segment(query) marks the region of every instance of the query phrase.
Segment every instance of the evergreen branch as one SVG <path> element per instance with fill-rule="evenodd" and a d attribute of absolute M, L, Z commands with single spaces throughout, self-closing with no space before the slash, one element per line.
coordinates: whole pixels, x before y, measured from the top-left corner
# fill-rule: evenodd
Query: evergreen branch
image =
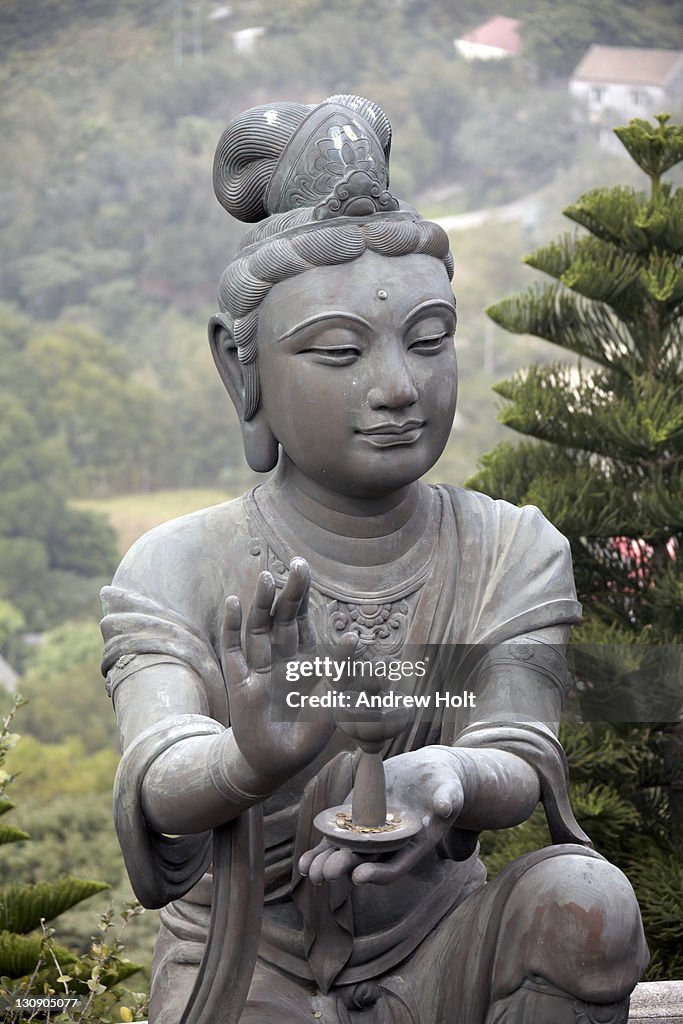
<path fill-rule="evenodd" d="M 646 256 L 654 246 L 679 254 L 683 253 L 683 189 L 672 190 L 670 183 L 663 183 L 651 198 L 631 188 L 622 186 L 591 189 L 563 211 L 564 215 L 587 230 L 595 238 L 614 245 L 623 252 Z"/>
<path fill-rule="evenodd" d="M 683 466 L 679 452 L 673 464 L 666 464 L 658 468 L 652 473 L 642 497 L 642 506 L 645 514 L 659 533 L 671 534 L 683 532 Z"/>
<path fill-rule="evenodd" d="M 571 775 L 578 785 L 592 780 L 605 784 L 613 783 L 616 779 L 625 788 L 637 782 L 642 772 L 644 760 L 651 762 L 654 758 L 641 733 L 632 726 L 626 724 L 617 731 L 605 723 L 588 723 L 579 728 L 561 727 L 560 738 L 571 768 Z"/>
<path fill-rule="evenodd" d="M 492 320 L 507 330 L 519 334 L 532 334 L 630 377 L 640 357 L 632 335 L 627 326 L 605 304 L 587 300 L 568 291 L 558 284 L 549 286 L 533 286 L 520 295 L 505 299 L 487 308 L 486 312 Z"/>
<path fill-rule="evenodd" d="M 652 844 L 647 857 L 643 857 L 643 863 L 633 865 L 630 872 L 630 878 L 638 897 L 646 928 L 652 929 L 665 940 L 672 942 L 679 950 L 683 941 L 683 864 L 673 850 L 663 851 Z"/>
<path fill-rule="evenodd" d="M 8 931 L 0 931 L 0 976 L 15 979 L 32 973 L 44 955 L 44 940 L 39 936 L 30 936 L 14 934 Z M 75 962 L 76 957 L 67 950 L 60 947 L 53 946 L 63 966 Z"/>
<path fill-rule="evenodd" d="M 597 238 L 614 244 L 626 252 L 635 253 L 647 253 L 649 244 L 648 235 L 638 220 L 647 203 L 646 196 L 622 185 L 611 188 L 600 187 L 589 190 L 574 203 L 564 209 L 563 214 L 586 229 Z"/>
<path fill-rule="evenodd" d="M 641 817 L 633 803 L 623 798 L 608 784 L 596 784 L 592 782 L 572 786 L 572 803 L 575 813 L 588 833 L 601 845 L 597 835 L 597 827 L 605 820 L 609 829 L 623 832 L 627 829 L 640 827 Z"/>
<path fill-rule="evenodd" d="M 655 246 L 663 251 L 670 251 L 680 255 L 683 251 L 683 190 L 679 189 L 672 191 L 671 183 L 661 183 L 658 189 L 649 202 L 643 205 L 636 219 L 636 226 L 642 229 L 648 237 L 650 249 Z"/>
<path fill-rule="evenodd" d="M 517 505 L 522 505 L 530 482 L 537 472 L 547 469 L 549 460 L 558 465 L 558 471 L 570 467 L 571 462 L 566 452 L 547 446 L 527 441 L 514 446 L 509 442 L 503 442 L 481 457 L 478 471 L 465 481 L 465 487 L 483 492 L 494 498 L 504 500 Z"/>
<path fill-rule="evenodd" d="M 678 387 L 645 377 L 635 381 L 620 382 L 618 391 L 610 375 L 602 372 L 586 374 L 558 364 L 539 367 L 535 366 L 495 386 L 494 390 L 514 404 L 501 411 L 499 418 L 505 425 L 522 433 L 566 447 L 580 449 L 607 456 L 611 459 L 637 463 L 646 468 L 663 454 L 683 443 L 683 384 Z"/>
<path fill-rule="evenodd" d="M 523 260 L 528 265 L 555 278 L 571 290 L 587 298 L 601 301 L 609 305 L 622 320 L 628 321 L 636 317 L 640 307 L 639 294 L 642 290 L 641 275 L 643 268 L 642 258 L 631 252 L 625 252 L 613 243 L 594 237 L 579 237 L 565 234 L 558 240 L 536 250 Z"/>
<path fill-rule="evenodd" d="M 656 374 L 660 379 L 679 380 L 683 379 L 683 302 L 680 305 L 671 310 L 667 323 L 660 339 L 659 360 L 656 370 Z"/>
<path fill-rule="evenodd" d="M 657 125 L 653 126 L 650 122 L 637 118 L 630 121 L 628 126 L 616 128 L 614 132 L 638 166 L 651 178 L 657 180 L 668 170 L 683 160 L 683 126 L 669 124 L 670 114 L 661 114 L 656 117 Z"/>
<path fill-rule="evenodd" d="M 5 797 L 0 797 L 0 816 L 15 808 L 15 804 L 13 802 Z"/>
<path fill-rule="evenodd" d="M 649 296 L 657 302 L 671 304 L 675 306 L 683 300 L 683 269 L 679 255 L 655 250 L 649 254 L 648 265 L 640 270 L 639 275 L 640 283 Z"/>
<path fill-rule="evenodd" d="M 573 263 L 576 240 L 576 235 L 565 233 L 556 240 L 552 241 L 546 245 L 538 248 L 523 258 L 523 262 L 533 268 L 560 280 L 567 269 Z"/>
<path fill-rule="evenodd" d="M 571 537 L 608 538 L 622 535 L 632 522 L 632 515 L 625 512 L 621 493 L 617 493 L 612 476 L 605 469 L 604 463 L 589 459 L 579 460 L 576 452 L 570 452 L 574 457 L 574 470 L 569 474 L 557 475 L 553 473 L 547 473 L 530 482 L 525 503 L 537 505 L 562 533 Z"/>
<path fill-rule="evenodd" d="M 501 444 L 481 458 L 481 470 L 466 482 L 468 486 L 519 505 L 536 505 L 562 532 L 571 537 L 614 537 L 625 533 L 631 518 L 620 502 L 622 495 L 616 496 L 614 474 L 607 460 L 555 445 L 528 443 L 517 445 Z M 629 511 L 632 498 L 629 493 Z"/>
<path fill-rule="evenodd" d="M 66 877 L 53 882 L 39 882 L 34 884 L 12 885 L 0 890 L 0 929 L 25 934 L 39 927 L 42 920 L 50 921 L 77 904 L 95 894 L 110 888 L 108 883 L 80 879 L 71 877 Z"/>
<path fill-rule="evenodd" d="M 30 838 L 29 834 L 17 826 L 9 824 L 0 824 L 0 845 L 2 845 L 25 840 Z"/>
<path fill-rule="evenodd" d="M 572 261 L 563 274 L 561 279 L 565 286 L 587 298 L 604 302 L 609 305 L 623 317 L 624 313 L 630 318 L 637 309 L 637 298 L 632 291 L 638 284 L 642 265 L 639 257 L 633 253 L 624 252 L 613 244 L 594 237 L 584 237 L 576 240 Z"/>

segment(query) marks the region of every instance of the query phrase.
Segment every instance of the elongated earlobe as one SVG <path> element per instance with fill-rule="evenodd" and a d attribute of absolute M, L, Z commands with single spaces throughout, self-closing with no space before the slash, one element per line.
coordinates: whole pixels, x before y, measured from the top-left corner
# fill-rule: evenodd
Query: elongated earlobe
<path fill-rule="evenodd" d="M 274 468 L 278 461 L 279 449 L 278 443 L 271 430 L 264 409 L 259 406 L 248 422 L 245 418 L 246 404 L 244 369 L 239 360 L 232 325 L 228 317 L 222 314 L 217 314 L 211 317 L 208 327 L 209 341 L 215 364 L 238 415 L 240 421 L 245 457 L 250 468 L 257 472 L 267 472 Z"/>
<path fill-rule="evenodd" d="M 263 473 L 268 472 L 277 465 L 279 454 L 279 446 L 261 410 L 250 420 L 241 424 L 243 444 L 246 461 L 252 470 Z"/>

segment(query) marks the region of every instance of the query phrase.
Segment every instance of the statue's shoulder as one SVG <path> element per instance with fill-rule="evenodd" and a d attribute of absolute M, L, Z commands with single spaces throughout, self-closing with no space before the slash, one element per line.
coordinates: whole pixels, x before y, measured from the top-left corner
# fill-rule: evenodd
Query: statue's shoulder
<path fill-rule="evenodd" d="M 240 550 L 246 554 L 247 536 L 242 497 L 184 515 L 153 528 L 138 539 L 123 558 L 114 578 L 113 585 L 149 594 L 162 590 L 189 591 L 226 571 L 233 562 L 241 560 Z"/>
<path fill-rule="evenodd" d="M 234 537 L 234 531 L 242 525 L 244 520 L 243 498 L 239 497 L 216 505 L 194 511 L 170 520 L 155 527 L 144 534 L 135 542 L 127 554 L 133 557 L 138 557 L 147 550 L 157 553 L 181 549 L 202 550 L 207 544 L 218 543 Z"/>
<path fill-rule="evenodd" d="M 527 631 L 557 625 L 568 625 L 581 621 L 581 607 L 576 598 L 569 542 L 549 521 L 535 505 L 520 506 L 477 492 L 455 487 L 444 487 L 453 510 L 454 551 L 457 567 L 458 592 L 464 633 L 470 642 L 496 642 Z"/>
<path fill-rule="evenodd" d="M 495 499 L 481 492 L 446 484 L 439 487 L 446 493 L 452 506 L 459 533 L 464 536 L 476 537 L 479 544 L 506 544 L 515 539 L 517 544 L 530 545 L 541 545 L 546 550 L 550 548 L 562 553 L 568 552 L 569 544 L 567 540 L 545 516 L 537 506 L 531 505 L 517 506 L 503 499 Z"/>

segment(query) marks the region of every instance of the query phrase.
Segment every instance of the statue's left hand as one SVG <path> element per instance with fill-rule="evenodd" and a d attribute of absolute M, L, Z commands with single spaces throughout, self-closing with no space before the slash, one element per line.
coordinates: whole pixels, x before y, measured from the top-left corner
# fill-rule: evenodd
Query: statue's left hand
<path fill-rule="evenodd" d="M 460 758 L 450 749 L 434 746 L 396 756 L 384 762 L 388 808 L 410 810 L 422 820 L 422 829 L 402 848 L 377 860 L 369 861 L 362 855 L 347 849 L 341 849 L 326 839 L 300 858 L 299 871 L 317 885 L 349 874 L 354 884 L 368 883 L 389 884 L 408 872 L 434 849 L 457 818 L 464 805 L 468 761 Z"/>

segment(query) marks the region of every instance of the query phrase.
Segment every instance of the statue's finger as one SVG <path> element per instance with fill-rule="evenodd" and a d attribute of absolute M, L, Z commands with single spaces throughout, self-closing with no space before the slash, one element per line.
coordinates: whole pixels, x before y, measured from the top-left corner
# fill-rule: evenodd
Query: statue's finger
<path fill-rule="evenodd" d="M 458 784 L 452 783 L 447 783 L 438 787 L 434 794 L 432 802 L 435 814 L 441 818 L 448 818 L 458 813 L 462 807 L 463 799 L 462 787 Z"/>
<path fill-rule="evenodd" d="M 423 842 L 419 842 L 419 838 L 411 842 L 385 861 L 374 863 L 366 861 L 354 869 L 351 878 L 353 883 L 357 885 L 366 883 L 379 884 L 390 884 L 411 870 L 425 855 L 427 851 Z"/>
<path fill-rule="evenodd" d="M 330 855 L 325 861 L 323 865 L 323 873 L 326 881 L 332 881 L 345 875 L 351 874 L 352 870 L 357 866 L 363 862 L 363 857 L 350 850 L 337 850 Z"/>
<path fill-rule="evenodd" d="M 241 642 L 241 629 L 242 615 L 240 601 L 236 596 L 231 596 L 226 599 L 221 638 L 221 654 L 224 677 L 228 686 L 234 686 L 239 683 L 243 683 L 248 674 L 248 670 L 244 659 Z"/>
<path fill-rule="evenodd" d="M 222 648 L 223 652 L 237 649 L 241 650 L 241 623 L 242 619 L 241 606 L 239 598 L 233 595 L 226 599 L 224 607 L 224 615 L 221 640 L 222 644 Z"/>
<path fill-rule="evenodd" d="M 359 651 L 360 642 L 360 638 L 357 633 L 349 631 L 343 635 L 337 645 L 335 652 L 335 661 L 340 662 L 347 661 L 349 669 L 351 664 L 355 659 Z M 342 684 L 346 684 L 348 677 L 346 674 L 342 677 Z"/>
<path fill-rule="evenodd" d="M 252 669 L 256 671 L 267 671 L 271 663 L 271 641 L 270 636 L 271 614 L 276 588 L 272 574 L 268 572 L 261 572 L 258 578 L 256 588 L 246 623 L 245 644 L 247 661 Z"/>
<path fill-rule="evenodd" d="M 315 632 L 309 616 L 309 608 L 310 586 L 306 591 L 300 605 L 297 617 L 298 639 L 298 649 L 300 654 L 314 654 L 317 646 L 317 640 Z"/>
<path fill-rule="evenodd" d="M 324 851 L 334 849 L 328 840 L 324 838 L 317 846 L 306 852 L 300 858 L 298 864 L 299 873 L 304 876 L 308 875 L 311 865 L 317 856 Z"/>
<path fill-rule="evenodd" d="M 313 885 L 320 885 L 326 881 L 324 870 L 327 860 L 334 855 L 335 849 L 327 849 L 318 855 L 311 864 L 309 868 L 308 875 L 309 879 Z"/>
<path fill-rule="evenodd" d="M 273 612 L 273 643 L 283 648 L 282 654 L 286 656 L 295 654 L 298 646 L 298 629 L 297 620 L 302 602 L 310 587 L 311 574 L 308 564 L 303 558 L 293 558 L 290 564 L 290 570 L 284 586 L 277 598 Z"/>

